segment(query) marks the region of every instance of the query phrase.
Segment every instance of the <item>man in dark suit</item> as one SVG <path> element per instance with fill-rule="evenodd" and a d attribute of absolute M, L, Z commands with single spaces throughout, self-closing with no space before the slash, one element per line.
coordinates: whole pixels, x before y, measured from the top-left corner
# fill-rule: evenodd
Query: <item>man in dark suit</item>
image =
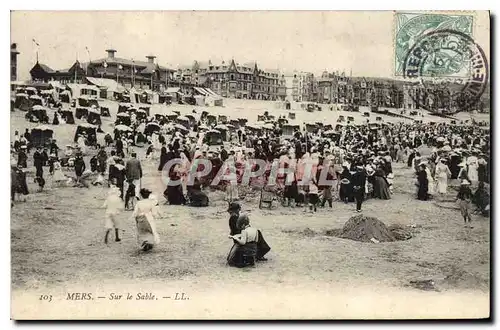
<path fill-rule="evenodd" d="M 36 169 L 36 177 L 43 177 L 43 158 L 41 150 L 41 147 L 37 146 L 36 150 L 33 155 L 34 165 Z"/>
<path fill-rule="evenodd" d="M 351 182 L 353 187 L 353 191 L 354 197 L 356 201 L 356 210 L 357 212 L 361 212 L 361 210 L 362 204 L 364 200 L 366 180 L 366 173 L 363 165 L 359 163 L 356 167 L 356 172 L 352 175 L 352 179 Z"/>
<path fill-rule="evenodd" d="M 135 186 L 135 193 L 136 197 L 139 197 L 139 192 L 141 187 L 142 169 L 140 162 L 136 157 L 137 157 L 136 153 L 135 152 L 131 154 L 132 158 L 128 160 L 126 164 L 125 171 L 127 181 L 132 181 L 132 182 Z"/>

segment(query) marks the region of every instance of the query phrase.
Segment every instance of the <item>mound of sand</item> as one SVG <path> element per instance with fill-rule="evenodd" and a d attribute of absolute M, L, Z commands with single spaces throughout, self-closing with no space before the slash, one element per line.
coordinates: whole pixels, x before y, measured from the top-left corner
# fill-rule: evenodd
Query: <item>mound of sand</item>
<path fill-rule="evenodd" d="M 350 218 L 345 224 L 342 230 L 340 237 L 357 241 L 366 242 L 372 242 L 374 238 L 379 242 L 391 242 L 396 241 L 396 239 L 387 226 L 381 221 L 376 218 L 359 215 Z"/>

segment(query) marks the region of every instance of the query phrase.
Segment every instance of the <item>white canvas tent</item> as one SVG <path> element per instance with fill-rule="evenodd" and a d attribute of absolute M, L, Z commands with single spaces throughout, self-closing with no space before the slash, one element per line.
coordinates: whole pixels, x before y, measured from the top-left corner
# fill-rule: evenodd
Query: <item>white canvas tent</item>
<path fill-rule="evenodd" d="M 135 104 L 141 103 L 140 102 L 140 97 L 142 93 L 134 87 L 133 87 L 129 90 L 130 98 L 130 103 Z"/>
<path fill-rule="evenodd" d="M 109 99 L 113 99 L 115 95 L 115 93 L 120 94 L 124 93 L 125 92 L 125 88 L 114 80 L 110 79 L 102 78 L 86 77 L 87 81 L 91 84 L 97 87 L 101 90 L 102 94 L 101 95 L 105 93 L 106 98 Z"/>
<path fill-rule="evenodd" d="M 96 87 L 91 85 L 83 84 L 79 84 L 69 83 L 71 84 L 67 84 L 67 87 L 70 91 L 73 99 L 74 98 L 75 99 L 83 95 L 92 96 L 97 97 L 99 92 L 99 88 Z"/>

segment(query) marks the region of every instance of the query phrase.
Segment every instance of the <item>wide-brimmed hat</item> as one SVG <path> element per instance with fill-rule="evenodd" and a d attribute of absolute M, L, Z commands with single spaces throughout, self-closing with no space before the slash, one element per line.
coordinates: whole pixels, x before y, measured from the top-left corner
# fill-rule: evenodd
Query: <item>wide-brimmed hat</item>
<path fill-rule="evenodd" d="M 464 179 L 461 181 L 461 185 L 470 185 L 470 182 L 468 180 Z"/>

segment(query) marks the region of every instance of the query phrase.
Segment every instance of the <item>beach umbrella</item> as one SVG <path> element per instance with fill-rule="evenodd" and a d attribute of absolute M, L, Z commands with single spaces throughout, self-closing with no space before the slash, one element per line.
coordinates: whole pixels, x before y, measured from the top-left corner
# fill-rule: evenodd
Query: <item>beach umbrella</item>
<path fill-rule="evenodd" d="M 115 128 L 115 130 L 124 131 L 131 131 L 133 130 L 129 127 L 125 125 L 117 125 Z"/>
<path fill-rule="evenodd" d="M 267 129 L 274 129 L 274 125 L 270 123 L 264 123 L 266 124 L 262 125 L 262 128 Z"/>
<path fill-rule="evenodd" d="M 49 127 L 44 125 L 41 125 L 34 128 L 34 129 L 43 131 L 48 130 L 53 131 L 52 128 Z"/>
<path fill-rule="evenodd" d="M 157 123 L 153 122 L 148 122 L 146 126 L 155 126 L 159 127 L 161 126 Z"/>
<path fill-rule="evenodd" d="M 187 128 L 180 124 L 176 124 L 174 127 L 174 128 L 185 131 L 189 131 Z"/>

